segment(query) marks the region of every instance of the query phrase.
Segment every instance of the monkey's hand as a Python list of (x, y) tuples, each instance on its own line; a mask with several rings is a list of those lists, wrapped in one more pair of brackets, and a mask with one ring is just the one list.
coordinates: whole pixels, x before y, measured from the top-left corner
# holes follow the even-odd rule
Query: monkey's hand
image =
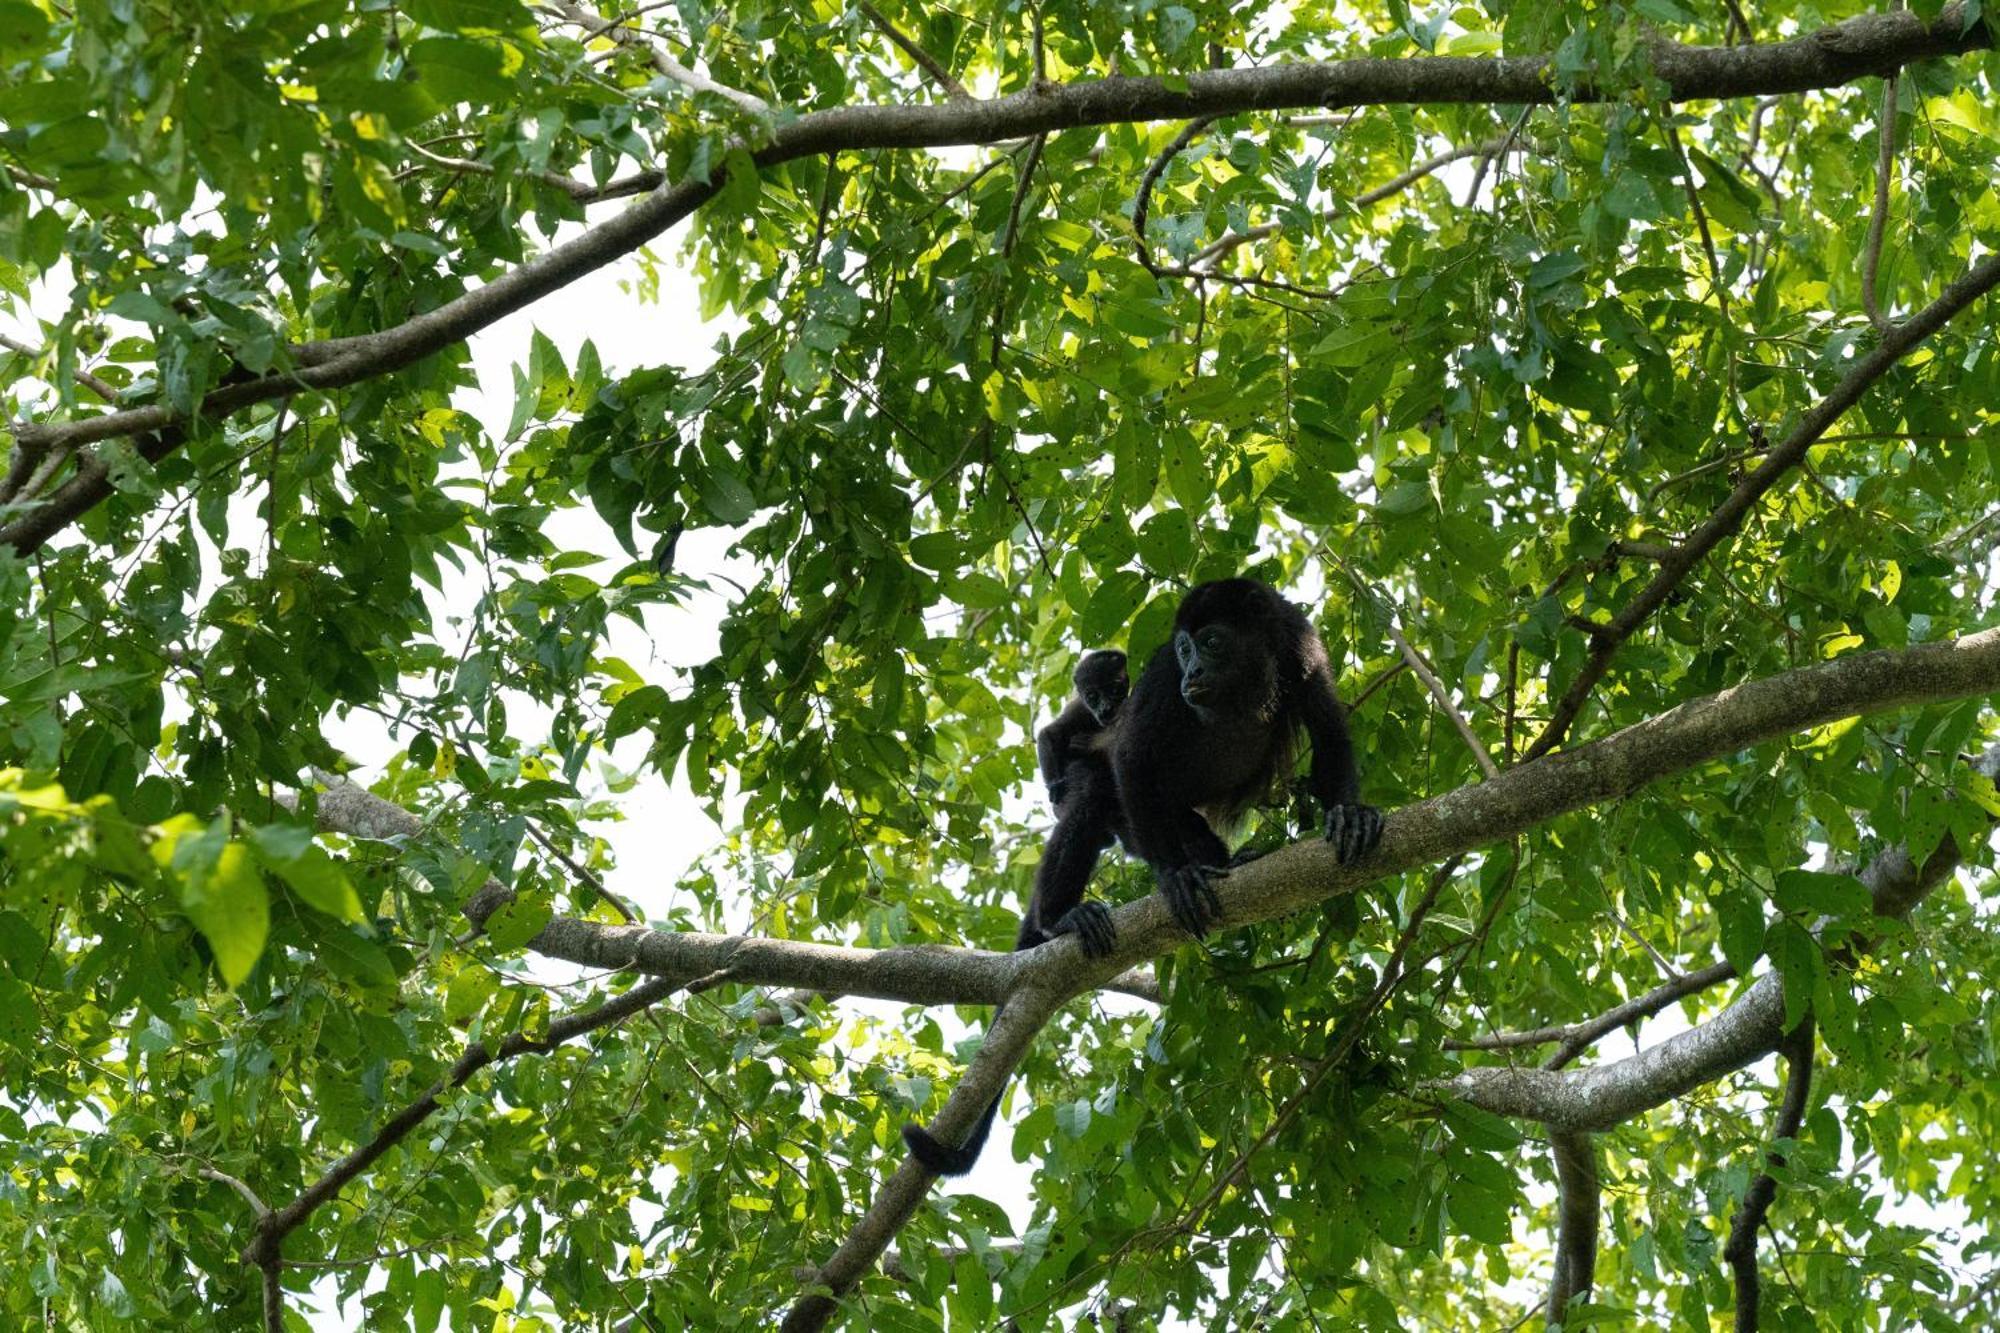
[(1068, 784), (1067, 777), (1055, 779), (1047, 784), (1047, 790), (1051, 806), (1059, 808), (1066, 797), (1068, 790)]
[(1115, 947), (1116, 931), (1107, 906), (1099, 901), (1086, 899), (1080, 902), (1060, 919), (1050, 931), (1051, 936), (1075, 934), (1083, 951), (1088, 957), (1097, 958), (1107, 956)]
[(1383, 825), (1383, 816), (1377, 808), (1363, 804), (1331, 806), (1326, 813), (1325, 840), (1334, 847), (1339, 865), (1351, 864), (1374, 850), (1379, 841)]
[(1159, 889), (1176, 923), (1191, 936), (1198, 939), (1204, 936), (1213, 922), (1221, 915), (1221, 905), (1210, 879), (1227, 875), (1226, 868), (1190, 864), (1158, 871)]

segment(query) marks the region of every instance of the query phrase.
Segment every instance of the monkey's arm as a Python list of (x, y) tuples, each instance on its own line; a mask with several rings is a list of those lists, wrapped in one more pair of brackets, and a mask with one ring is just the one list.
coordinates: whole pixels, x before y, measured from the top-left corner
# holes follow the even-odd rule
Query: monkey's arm
[(1349, 864), (1373, 850), (1381, 835), (1382, 817), (1378, 809), (1360, 802), (1358, 773), (1351, 739), (1346, 725), (1345, 710), (1337, 697), (1323, 651), (1302, 685), (1301, 712), (1312, 750), (1308, 783), (1315, 798), (1320, 802), (1326, 823), (1325, 839), (1334, 845), (1340, 863)]
[(1066, 772), (1080, 742), (1086, 741), (1098, 724), (1080, 699), (1072, 698), (1058, 715), (1037, 734), (1038, 761), (1052, 804), (1062, 804), (1067, 786)]
[(1174, 801), (1160, 785), (1128, 761), (1121, 763), (1120, 797), (1131, 836), (1128, 843), (1154, 870), (1158, 887), (1177, 923), (1189, 934), (1200, 939), (1222, 909), (1210, 879), (1226, 873), (1228, 850), (1200, 813)]

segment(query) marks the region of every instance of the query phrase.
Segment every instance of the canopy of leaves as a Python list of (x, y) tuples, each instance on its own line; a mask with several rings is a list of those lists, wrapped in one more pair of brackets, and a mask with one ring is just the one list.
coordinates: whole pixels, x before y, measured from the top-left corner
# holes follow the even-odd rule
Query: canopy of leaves
[[(85, 439), (18, 432), (0, 502), (0, 1320), (9, 1326), (238, 1328), (344, 1302), (374, 1328), (764, 1327), (850, 1227), (961, 1066), (934, 1013), (879, 1017), (727, 983), (454, 1083), (467, 1043), (540, 1042), (560, 1016), (630, 981), (556, 971), (523, 947), (551, 917), (620, 920), (600, 885), (633, 784), (682, 783), (710, 804), (729, 839), (651, 908), (655, 926), (862, 944), (1009, 944), (1045, 829), (1030, 740), (1085, 646), (1156, 647), (1191, 583), (1247, 571), (1311, 604), (1351, 703), (1368, 799), (1388, 808), (1453, 789), (1559, 741), (1600, 735), (1740, 682), (1860, 650), (1937, 641), (1992, 623), (2000, 363), (1992, 304), (1976, 304), (1888, 368), (1593, 667), (1593, 645), (1872, 346), (2000, 244), (2000, 61), (1982, 49), (1781, 95), (1676, 102), (1655, 70), (1655, 41), (1772, 43), (1865, 12), (1860, 3), (1729, 5), (1335, 3), (685, 0), (618, 11), (500, 0), (222, 0), (196, 5), (0, 0), (0, 405), (37, 429), (154, 407), (159, 418)], [(1742, 752), (1471, 858), (1163, 959), (1163, 1005), (1073, 1006), (1039, 1041), (1012, 1093), (1027, 1208), (944, 1194), (899, 1237), (899, 1259), (852, 1291), (856, 1328), (1071, 1328), (1081, 1313), (1216, 1328), (1506, 1326), (1546, 1290), (1554, 1174), (1540, 1133), (1426, 1092), (1465, 1065), (1539, 1056), (1450, 1049), (1489, 1032), (1577, 1022), (1715, 961), (1782, 973), (1790, 1018), (1813, 1013), (1825, 1052), (1765, 1240), (1769, 1326), (1965, 1327), (1994, 1302), (1997, 945), (1979, 888), (1994, 788), (1965, 762), (1994, 728), (1978, 700), (1865, 718)], [(1599, 1320), (1707, 1330), (1733, 1299), (1719, 1247), (1769, 1138), (1767, 1064), (1604, 1134)], [(780, 162), (756, 156), (808, 112), (1043, 97), (1106, 77), (1157, 76), (1169, 96), (1216, 67), (1545, 55), (1546, 106), (1415, 95), (1351, 109), (1231, 106), (1197, 126), (1116, 117), (1022, 138), (1000, 117), (940, 148), (882, 118)], [(627, 256), (636, 327), (704, 318), (730, 330), (700, 370), (661, 361), (639, 336), (566, 347), (537, 336), (501, 433), (468, 413), (470, 319), (424, 355), (374, 354), (370, 336), (445, 315), (574, 236), (576, 273)], [(423, 826), (390, 841), (311, 834), (310, 768), (343, 764), (325, 729), (364, 712), (384, 720), (396, 750), (355, 756)], [(1869, 910), (1842, 868), (1899, 845), (1920, 861), (1952, 837), (1970, 867), (1863, 965), (1825, 945)], [(440, 1104), (289, 1231), (280, 1264), (246, 1263), (260, 1225), (438, 1085)], [(615, 625), (663, 636), (721, 606), (719, 652), (688, 672), (613, 654)], [(668, 181), (707, 200), (657, 257), (648, 231), (584, 233)], [(673, 567), (678, 536), (725, 528), (755, 576), (741, 586)], [(699, 274), (702, 309), (644, 308), (669, 262)], [(516, 895), (476, 940), (458, 910), (490, 875)], [(1980, 4), (1914, 9), (1986, 47)], [(1148, 892), (1144, 869), (1113, 856), (1098, 884), (1112, 898)], [(1248, 831), (1270, 845), (1296, 826), (1278, 801)], [(228, 389), (350, 364), (251, 401)], [(1729, 999), (1723, 984), (1676, 1009), (1692, 1023)]]

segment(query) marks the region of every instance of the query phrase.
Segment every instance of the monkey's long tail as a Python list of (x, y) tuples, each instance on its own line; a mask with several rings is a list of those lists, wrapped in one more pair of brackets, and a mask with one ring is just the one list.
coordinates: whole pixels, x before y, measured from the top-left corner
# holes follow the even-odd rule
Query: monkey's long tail
[[(999, 1111), (1001, 1094), (996, 1094), (963, 1144), (956, 1148), (949, 1147), (921, 1126), (911, 1123), (902, 1127), (902, 1136), (912, 1155), (924, 1166), (935, 1174), (951, 1176), (963, 1175), (970, 1171), (979, 1157)], [(1024, 922), (1015, 950), (1032, 947), (1044, 938)], [(1004, 1011), (1003, 1005), (997, 1006), (987, 1029), (990, 1033)]]
[[(963, 1144), (955, 1148), (948, 1147), (927, 1130), (917, 1124), (907, 1124), (901, 1129), (902, 1136), (911, 1153), (922, 1165), (935, 1174), (953, 1176), (967, 1174), (976, 1163), (999, 1112), (1001, 1094), (996, 1094)], [(1040, 928), (1031, 905), (1030, 913), (1022, 922), (1014, 948), (1016, 952), (1035, 947), (1056, 937)], [(1004, 1003), (996, 1007), (987, 1030), (990, 1034), (1005, 1008)], [(1040, 900), (1042, 894), (1038, 884), (1036, 898)]]
[(910, 1152), (922, 1165), (935, 1174), (953, 1176), (962, 1175), (970, 1171), (982, 1151), (1000, 1107), (1000, 1097), (996, 1096), (990, 1103), (964, 1143), (956, 1148), (948, 1147), (922, 1127), (914, 1123), (904, 1125), (901, 1132)]

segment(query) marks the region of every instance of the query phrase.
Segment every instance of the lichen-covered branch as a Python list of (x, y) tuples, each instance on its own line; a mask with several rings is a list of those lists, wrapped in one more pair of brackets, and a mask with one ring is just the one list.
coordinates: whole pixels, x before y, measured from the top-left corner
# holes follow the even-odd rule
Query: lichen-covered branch
[[(1556, 1130), (1603, 1131), (1736, 1071), (1779, 1048), (1786, 1034), (1782, 977), (1773, 972), (1763, 975), (1713, 1018), (1626, 1058), (1580, 1070), (1485, 1067), (1469, 1069), (1442, 1085), (1441, 1090), (1489, 1112), (1538, 1121)], [(1920, 867), (1902, 847), (1890, 848), (1879, 855), (1857, 876), (1871, 892), (1875, 914), (1899, 919), (1948, 878), (1962, 862), (1962, 851), (1949, 835)], [(1993, 765), (1997, 755), (1990, 750), (1981, 766)]]

